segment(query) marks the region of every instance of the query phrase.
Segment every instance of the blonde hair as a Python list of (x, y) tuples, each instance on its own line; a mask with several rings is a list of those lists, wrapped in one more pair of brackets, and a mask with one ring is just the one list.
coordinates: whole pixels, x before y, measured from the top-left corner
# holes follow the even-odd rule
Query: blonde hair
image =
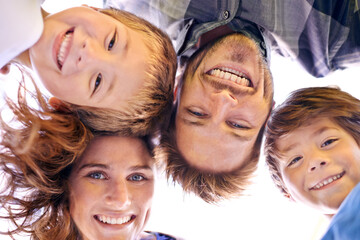
[(128, 107), (123, 111), (119, 111), (108, 109), (82, 106), (70, 104), (71, 110), (77, 112), (82, 121), (90, 128), (94, 131), (102, 131), (117, 132), (127, 136), (139, 136), (148, 134), (162, 124), (170, 113), (173, 100), (173, 95), (176, 67), (176, 55), (169, 37), (159, 29), (152, 25), (148, 22), (130, 13), (119, 10), (110, 9), (100, 11), (114, 18), (131, 28), (141, 32), (145, 37), (147, 46), (151, 54), (147, 71), (147, 78), (145, 81), (145, 87), (141, 89), (139, 94), (133, 97), (128, 103)]

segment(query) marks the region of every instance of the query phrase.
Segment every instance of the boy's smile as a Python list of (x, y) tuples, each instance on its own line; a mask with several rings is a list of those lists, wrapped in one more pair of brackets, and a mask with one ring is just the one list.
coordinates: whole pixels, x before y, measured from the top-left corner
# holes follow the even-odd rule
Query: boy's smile
[(291, 196), (295, 201), (304, 203), (316, 208), (326, 214), (335, 214), (339, 206), (345, 198), (360, 180), (360, 148), (353, 137), (337, 124), (326, 118), (317, 118), (312, 121), (311, 125), (302, 126), (279, 139), (277, 145), (281, 153), (280, 164), (280, 170), (282, 174), (284, 182)]

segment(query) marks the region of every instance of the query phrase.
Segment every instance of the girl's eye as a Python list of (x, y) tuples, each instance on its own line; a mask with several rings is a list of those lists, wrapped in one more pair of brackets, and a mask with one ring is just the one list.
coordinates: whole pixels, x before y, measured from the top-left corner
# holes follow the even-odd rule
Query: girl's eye
[(301, 157), (297, 157), (292, 160), (291, 161), (288, 165), (288, 167), (291, 166), (296, 163), (303, 158)]
[(238, 124), (234, 122), (228, 121), (225, 122), (230, 126), (230, 127), (240, 129), (248, 129), (248, 127)]
[(321, 147), (325, 147), (339, 140), (337, 139), (328, 139), (330, 140), (326, 140), (321, 146)]
[(115, 45), (116, 39), (116, 33), (118, 32), (115, 31), (113, 36), (109, 43), (108, 47), (108, 51), (110, 51), (113, 47)]
[(90, 178), (102, 180), (102, 179), (106, 179), (105, 178), (104, 174), (103, 174), (99, 172), (93, 172), (95, 173), (91, 173), (88, 175)]
[(146, 180), (144, 176), (137, 174), (130, 176), (130, 181), (141, 181)]
[(100, 85), (102, 80), (102, 76), (100, 72), (97, 76), (96, 80), (95, 81), (93, 93), (95, 92)]

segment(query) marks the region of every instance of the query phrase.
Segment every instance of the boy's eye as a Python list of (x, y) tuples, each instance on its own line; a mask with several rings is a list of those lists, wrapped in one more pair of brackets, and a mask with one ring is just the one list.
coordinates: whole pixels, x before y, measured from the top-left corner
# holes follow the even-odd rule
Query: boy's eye
[(325, 141), (325, 142), (321, 144), (321, 147), (325, 147), (339, 140), (335, 138), (336, 139), (329, 139)]
[(297, 157), (293, 159), (292, 159), (288, 165), (288, 167), (289, 167), (296, 163), (303, 158), (299, 156), (300, 157)]
[(100, 72), (97, 76), (95, 81), (93, 93), (95, 92), (100, 85), (102, 80), (102, 75)]
[(117, 32), (115, 31), (113, 36), (109, 43), (108, 47), (108, 51), (110, 51), (113, 47), (115, 44), (116, 40), (116, 36)]
[(94, 179), (98, 179), (100, 180), (105, 179), (105, 177), (103, 173), (99, 172), (95, 172), (91, 173), (87, 176)]
[(143, 176), (138, 174), (133, 174), (135, 175), (130, 176), (129, 180), (132, 181), (142, 181), (147, 179)]

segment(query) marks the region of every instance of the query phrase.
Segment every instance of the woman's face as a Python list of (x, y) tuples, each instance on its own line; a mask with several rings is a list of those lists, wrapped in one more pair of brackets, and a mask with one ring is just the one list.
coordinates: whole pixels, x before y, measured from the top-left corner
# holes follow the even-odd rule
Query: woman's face
[(89, 145), (80, 159), (75, 165), (69, 178), (70, 204), (70, 213), (72, 218), (81, 234), (84, 239), (94, 240), (103, 239), (135, 239), (143, 230), (149, 216), (154, 189), (154, 161), (150, 156), (146, 147), (141, 140), (134, 138), (112, 136), (96, 137)]
[(109, 16), (87, 7), (76, 7), (48, 16), (44, 21), (44, 30), (40, 39), (29, 51), (32, 66), (49, 92), (59, 99), (73, 104), (122, 110), (127, 105), (127, 101), (137, 94), (143, 86), (150, 55), (143, 34), (128, 27), (117, 20)]

